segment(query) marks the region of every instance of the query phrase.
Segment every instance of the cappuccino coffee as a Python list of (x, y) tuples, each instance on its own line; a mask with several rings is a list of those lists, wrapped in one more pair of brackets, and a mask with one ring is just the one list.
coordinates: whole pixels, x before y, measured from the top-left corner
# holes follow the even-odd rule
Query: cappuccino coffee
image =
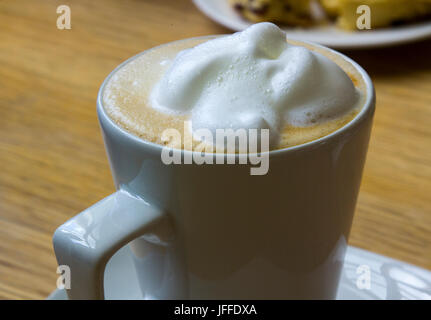
[[(316, 140), (333, 132), (347, 124), (358, 114), (366, 98), (364, 81), (354, 67), (339, 55), (327, 49), (309, 44), (286, 40), (285, 35), (279, 28), (270, 23), (256, 24), (241, 32), (228, 36), (187, 39), (166, 44), (144, 52), (129, 61), (116, 71), (108, 81), (103, 92), (103, 104), (107, 113), (114, 122), (127, 131), (145, 140), (162, 145), (194, 150), (204, 142), (193, 134), (195, 129), (207, 129), (214, 133), (218, 129), (268, 129), (270, 137), (269, 150), (286, 148)], [(181, 142), (174, 142), (163, 139), (164, 131), (174, 129), (182, 134)], [(184, 143), (189, 136), (192, 143)]]

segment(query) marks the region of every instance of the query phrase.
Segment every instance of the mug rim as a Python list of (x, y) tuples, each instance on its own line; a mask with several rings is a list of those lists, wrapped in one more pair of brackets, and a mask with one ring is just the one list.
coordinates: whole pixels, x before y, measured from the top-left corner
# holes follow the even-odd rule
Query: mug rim
[[(338, 137), (344, 135), (353, 130), (368, 118), (372, 116), (375, 110), (375, 106), (376, 96), (374, 86), (370, 77), (366, 71), (356, 62), (347, 56), (335, 50), (313, 42), (307, 41), (295, 41), (299, 44), (304, 43), (330, 52), (340, 57), (347, 62), (352, 65), (362, 78), (365, 84), (366, 98), (364, 103), (358, 114), (346, 124), (334, 131), (317, 139), (304, 143), (288, 147), (271, 150), (260, 153), (244, 153), (240, 154), (236, 153), (213, 153), (204, 152), (204, 154), (213, 156), (220, 155), (238, 158), (241, 154), (243, 156), (268, 154), (268, 156), (274, 156), (287, 153), (302, 151), (315, 148), (323, 144), (328, 143)], [(121, 127), (108, 115), (103, 105), (103, 93), (106, 86), (113, 75), (125, 65), (142, 55), (166, 45), (185, 41), (216, 38), (231, 35), (229, 34), (222, 34), (218, 35), (210, 35), (194, 37), (167, 42), (143, 51), (127, 59), (121, 63), (109, 73), (102, 83), (98, 91), (97, 100), (97, 112), (100, 123), (104, 122), (123, 136), (146, 148), (150, 148), (161, 152), (165, 146), (149, 141), (143, 139)], [(172, 148), (173, 152), (181, 152), (182, 155), (186, 153), (197, 153), (202, 154), (202, 152), (193, 151), (184, 149)]]

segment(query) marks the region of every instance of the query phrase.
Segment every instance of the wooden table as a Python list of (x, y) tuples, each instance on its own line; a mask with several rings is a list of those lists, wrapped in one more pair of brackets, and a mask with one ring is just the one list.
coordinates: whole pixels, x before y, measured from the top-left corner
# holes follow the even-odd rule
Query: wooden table
[[(122, 61), (143, 50), (170, 41), (189, 37), (230, 32), (207, 19), (187, 0), (149, 0), (95, 1), (73, 0), (66, 1), (72, 11), (72, 30), (58, 30), (56, 9), (63, 1), (3, 0), (0, 4), (0, 299), (43, 299), (54, 289), (57, 277), (55, 260), (51, 240), (54, 229), (72, 216), (114, 191), (95, 112), (96, 95), (100, 84), (110, 71)], [(367, 69), (375, 83), (377, 94), (377, 109), (370, 147), (356, 213), (349, 243), (353, 245), (431, 269), (431, 40), (411, 45), (375, 50), (345, 52)]]

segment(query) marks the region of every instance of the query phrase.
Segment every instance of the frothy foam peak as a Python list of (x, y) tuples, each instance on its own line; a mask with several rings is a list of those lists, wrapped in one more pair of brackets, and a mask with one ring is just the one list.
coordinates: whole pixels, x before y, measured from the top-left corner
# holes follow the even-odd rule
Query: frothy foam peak
[(251, 26), (244, 31), (211, 40), (192, 48), (180, 51), (164, 75), (154, 88), (151, 95), (151, 106), (163, 112), (191, 115), (193, 129), (206, 128), (215, 132), (216, 129), (261, 129), (270, 128), (271, 144), (277, 143), (280, 132), (286, 124), (297, 126), (307, 126), (339, 117), (354, 107), (358, 100), (358, 94), (350, 78), (336, 63), (322, 55), (302, 47), (288, 44), (284, 32), (272, 23), (260, 23)]

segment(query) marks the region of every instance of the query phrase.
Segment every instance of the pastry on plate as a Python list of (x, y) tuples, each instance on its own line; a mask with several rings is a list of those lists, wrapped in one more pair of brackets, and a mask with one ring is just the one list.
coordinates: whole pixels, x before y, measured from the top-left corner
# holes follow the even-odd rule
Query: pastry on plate
[(327, 13), (337, 17), (337, 25), (344, 29), (354, 30), (357, 28), (356, 23), (360, 14), (357, 13), (357, 8), (362, 5), (366, 5), (370, 8), (371, 24), (371, 29), (385, 27), (412, 21), (426, 16), (431, 14), (431, 0), (320, 0), (321, 4)]
[[(362, 5), (369, 6), (371, 14), (371, 28), (377, 28), (386, 27), (418, 20), (431, 15), (431, 0), (228, 0), (232, 7), (242, 16), (249, 21), (254, 22), (270, 21), (293, 26), (309, 26), (316, 25), (335, 20), (338, 27), (348, 30), (357, 30), (357, 21), (361, 14), (357, 12), (358, 7)], [(326, 18), (322, 19), (322, 12)]]
[(340, 4), (340, 0), (319, 0), (320, 3), (327, 15), (331, 17), (335, 17), (338, 15), (339, 11)]
[(281, 23), (294, 26), (306, 26), (312, 24), (312, 18), (310, 12), (310, 4), (311, 0), (229, 0), (232, 7), (242, 16), (248, 20), (254, 22), (258, 22), (269, 21)]

